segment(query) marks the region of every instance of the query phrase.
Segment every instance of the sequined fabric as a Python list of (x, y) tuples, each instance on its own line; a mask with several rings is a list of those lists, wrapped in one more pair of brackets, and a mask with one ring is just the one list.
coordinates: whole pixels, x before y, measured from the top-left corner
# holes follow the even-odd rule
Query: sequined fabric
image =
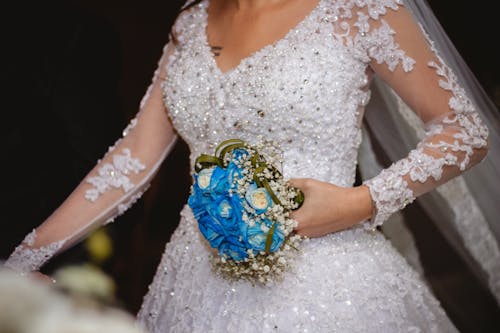
[[(371, 20), (379, 19), (387, 10), (397, 10), (400, 1), (339, 1), (321, 0), (313, 11), (283, 38), (245, 58), (233, 69), (224, 73), (217, 67), (206, 39), (207, 0), (180, 16), (175, 28), (179, 42), (167, 68), (167, 78), (163, 84), (165, 102), (177, 131), (190, 146), (192, 160), (201, 153), (211, 153), (217, 144), (228, 138), (240, 138), (252, 143), (265, 136), (278, 142), (283, 152), (283, 170), (285, 177), (310, 177), (344, 186), (353, 186), (358, 148), (361, 140), (360, 122), (363, 116), (363, 108), (369, 100), (367, 63), (373, 58), (393, 69), (400, 65), (405, 71), (410, 71), (415, 63), (395, 43), (392, 30), (383, 24), (370, 35), (362, 26), (356, 39), (348, 39), (345, 33), (332, 30), (332, 23), (347, 18), (351, 11), (364, 9)], [(433, 296), (417, 275), (380, 233), (359, 227), (311, 240), (305, 243), (292, 271), (286, 272), (284, 281), (264, 286), (242, 281), (231, 283), (214, 274), (209, 261), (210, 250), (201, 238), (191, 211), (186, 205), (181, 215), (180, 225), (169, 242), (138, 317), (139, 321), (152, 332), (456, 332), (454, 328)], [(357, 24), (367, 24), (369, 20), (361, 15)], [(345, 32), (351, 27), (338, 23)]]
[(245, 281), (233, 283), (214, 275), (209, 259), (210, 253), (205, 242), (201, 238), (191, 211), (186, 207), (182, 213), (181, 224), (167, 245), (153, 283), (150, 287), (139, 315), (139, 321), (152, 332), (455, 332), (454, 328), (426, 286), (384, 237), (379, 232), (368, 232), (361, 228), (329, 235), (322, 238), (310, 240), (303, 245), (301, 254), (294, 264), (295, 269), (287, 273), (284, 281), (266, 286), (254, 285)]

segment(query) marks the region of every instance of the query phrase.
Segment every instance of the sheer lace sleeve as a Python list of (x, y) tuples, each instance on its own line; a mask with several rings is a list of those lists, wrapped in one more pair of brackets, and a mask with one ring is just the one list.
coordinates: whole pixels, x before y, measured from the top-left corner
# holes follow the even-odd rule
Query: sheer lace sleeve
[(352, 1), (349, 16), (349, 45), (358, 57), (370, 65), (371, 70), (385, 81), (425, 123), (426, 136), (406, 157), (396, 162), (373, 178), (365, 182), (369, 188), (376, 209), (370, 227), (374, 227), (381, 224), (393, 213), (402, 209), (420, 195), (458, 175), (480, 161), (486, 155), (488, 130), (482, 123), (472, 103), (467, 97), (450, 68), (443, 62), (431, 41), (400, 1), (396, 0)]
[(36, 270), (54, 255), (75, 243), (93, 229), (110, 222), (117, 216), (125, 212), (143, 194), (152, 178), (176, 141), (176, 135), (168, 118), (162, 99), (161, 81), (165, 76), (165, 67), (173, 48), (172, 44), (167, 44), (150, 86), (141, 102), (139, 111), (136, 116), (124, 130), (123, 135), (108, 151), (102, 159), (58, 209), (42, 224), (27, 236), (11, 255), (4, 265), (22, 273)]

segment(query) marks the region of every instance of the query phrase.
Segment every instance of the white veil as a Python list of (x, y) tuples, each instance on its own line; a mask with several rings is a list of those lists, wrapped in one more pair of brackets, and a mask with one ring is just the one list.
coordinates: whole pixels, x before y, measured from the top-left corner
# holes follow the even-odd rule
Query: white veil
[[(461, 176), (417, 199), (422, 207), (454, 248), (471, 267), (472, 271), (487, 285), (500, 305), (500, 252), (499, 248), (500, 232), (500, 114), (447, 36), (425, 0), (404, 0), (405, 5), (411, 12), (434, 43), (441, 56), (457, 75), (458, 81), (476, 106), (479, 113), (490, 131), (488, 155), (482, 162)], [(382, 168), (374, 153), (373, 141), (379, 142), (382, 152), (392, 161), (398, 160), (406, 155), (424, 135), (423, 122), (382, 82), (376, 78), (372, 86), (372, 100), (368, 106), (365, 118), (364, 137), (359, 159), (361, 172), (364, 179), (370, 178), (379, 173)], [(419, 261), (410, 257), (410, 263)]]

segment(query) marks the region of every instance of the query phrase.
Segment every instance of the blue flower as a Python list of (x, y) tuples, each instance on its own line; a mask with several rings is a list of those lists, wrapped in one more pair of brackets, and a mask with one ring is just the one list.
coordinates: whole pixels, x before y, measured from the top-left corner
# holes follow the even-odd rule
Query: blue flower
[(227, 174), (226, 170), (218, 166), (214, 166), (213, 171), (212, 170), (209, 185), (203, 190), (209, 194), (214, 198), (221, 194), (225, 194), (231, 185), (228, 180)]
[[(264, 251), (268, 234), (272, 224), (271, 220), (265, 219), (260, 221), (253, 226), (247, 228), (247, 242), (253, 250), (260, 251)], [(278, 250), (284, 240), (284, 235), (280, 229), (276, 227), (273, 234), (270, 252), (274, 252)], [(263, 229), (262, 225), (266, 226)]]
[(215, 200), (221, 195), (226, 195), (231, 185), (228, 180), (227, 173), (225, 169), (216, 166), (211, 168), (203, 169), (199, 173), (194, 175), (194, 182), (192, 188), (192, 192), (188, 200), (188, 204), (196, 215), (200, 209), (202, 210), (214, 200)]
[(268, 192), (265, 188), (258, 188), (256, 184), (252, 183), (247, 191), (245, 195), (246, 200), (251, 207), (255, 209), (257, 214), (264, 213), (273, 203), (271, 197)]
[(238, 159), (243, 156), (247, 156), (248, 155), (248, 151), (246, 149), (242, 148), (237, 148), (239, 149), (234, 149), (232, 152), (231, 159), (227, 167), (226, 166), (226, 171), (228, 175), (228, 180), (232, 185), (235, 181), (235, 178), (243, 176), (242, 175), (242, 167), (238, 165), (234, 162)]
[[(208, 241), (212, 247), (217, 249), (220, 255), (238, 261), (242, 260), (248, 257), (247, 249), (252, 249), (259, 251), (264, 251), (268, 234), (273, 222), (268, 219), (259, 219), (251, 228), (242, 218), (244, 213), (251, 216), (255, 213), (245, 212), (245, 207), (251, 206), (257, 214), (264, 213), (273, 203), (269, 194), (265, 188), (258, 188), (253, 182), (243, 199), (232, 189), (237, 189), (237, 179), (243, 175), (243, 169), (236, 161), (249, 151), (243, 148), (233, 150), (231, 159), (226, 168), (215, 166), (204, 169), (194, 175), (194, 182), (188, 202), (198, 223), (199, 230)], [(284, 235), (279, 229), (275, 227), (270, 252), (277, 251), (284, 240)]]
[(235, 235), (239, 234), (240, 228), (240, 224), (244, 223), (241, 219), (241, 214), (242, 208), (240, 202), (232, 197), (224, 196), (220, 196), (220, 197), (208, 204), (206, 208), (207, 212), (212, 218), (214, 224), (220, 225), (226, 235)]
[(200, 214), (205, 213), (206, 209), (206, 205), (210, 203), (213, 200), (210, 194), (210, 192), (206, 191), (200, 187), (198, 182), (200, 178), (199, 175), (194, 175), (194, 183), (191, 189), (191, 193), (188, 199), (188, 204), (191, 208), (194, 214), (196, 219), (198, 219)]
[(209, 206), (207, 210), (208, 212), (198, 219), (198, 224), (200, 231), (209, 242), (212, 247), (217, 249), (221, 255), (225, 255), (235, 260), (241, 260), (248, 257), (246, 243), (243, 238), (243, 233), (246, 232), (247, 225), (241, 219), (241, 214), (234, 212), (235, 207), (231, 205), (230, 201), (224, 199), (220, 202)]
[(199, 230), (208, 241), (210, 244), (210, 246), (217, 249), (220, 245), (224, 239), (223, 232), (222, 228), (218, 225), (214, 224), (211, 217), (207, 214), (203, 214), (197, 218)]
[(235, 184), (236, 180), (242, 176), (242, 169), (233, 162), (231, 161), (228, 165), (226, 169), (227, 177), (229, 184)]
[(240, 261), (248, 257), (247, 250), (243, 243), (240, 242), (238, 238), (234, 237), (226, 237), (223, 241), (218, 248), (220, 254), (228, 257), (234, 260)]
[[(196, 183), (193, 187), (193, 191), (188, 200), (188, 203), (192, 210), (198, 222), (199, 230), (208, 241), (211, 247), (218, 249), (219, 253), (228, 257), (234, 260), (241, 260), (247, 257), (246, 237), (246, 232), (247, 224), (242, 219), (243, 206), (239, 197), (236, 194), (230, 195), (227, 187), (225, 192), (216, 187), (225, 181), (215, 181), (212, 192), (207, 192), (199, 188)], [(212, 176), (216, 175), (215, 170)]]

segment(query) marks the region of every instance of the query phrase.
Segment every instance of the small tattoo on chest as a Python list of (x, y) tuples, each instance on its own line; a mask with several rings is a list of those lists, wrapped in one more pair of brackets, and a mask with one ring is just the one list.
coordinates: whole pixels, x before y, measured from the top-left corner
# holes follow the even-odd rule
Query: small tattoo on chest
[(214, 56), (219, 56), (221, 51), (222, 51), (223, 47), (221, 46), (211, 46), (211, 50)]

